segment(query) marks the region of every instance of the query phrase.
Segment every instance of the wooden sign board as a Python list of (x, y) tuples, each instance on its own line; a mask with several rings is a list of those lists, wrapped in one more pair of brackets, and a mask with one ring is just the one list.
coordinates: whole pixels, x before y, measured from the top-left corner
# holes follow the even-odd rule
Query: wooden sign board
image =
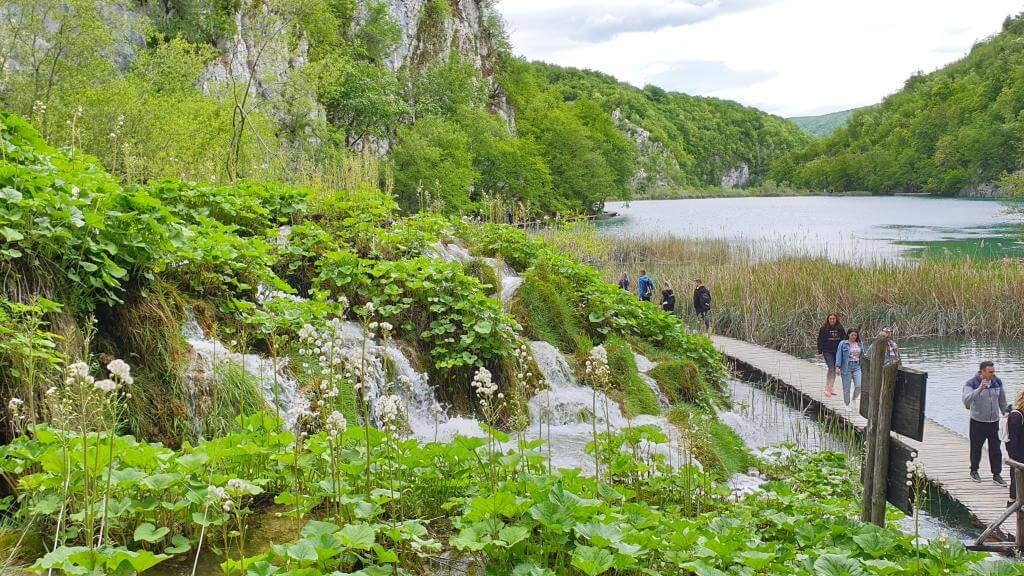
[[(923, 441), (923, 436), (927, 383), (927, 373), (900, 366), (897, 372), (893, 401), (892, 421), (891, 426), (892, 431), (918, 441)], [(862, 394), (859, 409), (861, 416), (867, 418), (867, 397), (870, 391), (865, 389)], [(870, 360), (865, 357), (862, 361), (862, 370), (865, 375), (868, 373)]]
[(913, 492), (911, 487), (907, 486), (907, 462), (911, 460), (911, 449), (901, 442), (894, 438), (890, 438), (889, 457), (887, 476), (886, 500), (908, 515), (913, 513)]

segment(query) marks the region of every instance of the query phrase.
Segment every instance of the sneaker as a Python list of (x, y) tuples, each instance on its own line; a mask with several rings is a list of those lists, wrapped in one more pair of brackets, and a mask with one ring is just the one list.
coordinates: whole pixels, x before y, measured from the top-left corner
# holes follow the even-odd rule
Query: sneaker
[(993, 482), (1001, 486), (1007, 486), (1007, 485), (1006, 481), (999, 475), (997, 474), (993, 476)]
[(971, 471), (970, 473), (970, 477), (973, 481), (977, 482), (981, 482), (980, 474), (976, 471)]

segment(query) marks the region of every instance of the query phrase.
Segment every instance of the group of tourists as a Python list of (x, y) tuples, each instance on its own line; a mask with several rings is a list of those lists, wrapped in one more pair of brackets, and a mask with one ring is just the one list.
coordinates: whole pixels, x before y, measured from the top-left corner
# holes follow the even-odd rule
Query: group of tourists
[[(836, 314), (829, 314), (819, 330), (817, 341), (818, 358), (824, 360), (828, 368), (824, 393), (826, 397), (836, 396), (834, 385), (837, 376), (842, 380), (844, 403), (849, 406), (860, 398), (862, 387), (862, 358), (871, 352), (871, 346), (866, 346), (862, 341), (859, 328), (845, 329)], [(886, 344), (885, 357), (886, 364), (901, 362), (900, 350), (894, 338), (894, 329), (887, 327), (882, 329), (879, 335)]]
[[(994, 362), (982, 361), (978, 373), (964, 384), (962, 394), (963, 405), (970, 411), (969, 439), (970, 455), (970, 478), (976, 482), (982, 482), (979, 472), (983, 448), (987, 445), (989, 463), (993, 482), (1001, 486), (1008, 485), (1001, 475), (1003, 462), (1002, 447), (1004, 443), (1009, 458), (1024, 463), (1024, 390), (1017, 394), (1012, 404), (1008, 402), (1003, 383), (997, 375)], [(834, 388), (836, 378), (841, 377), (844, 401), (848, 407), (858, 401), (862, 388), (862, 359), (872, 353), (872, 345), (865, 345), (862, 341), (859, 328), (845, 329), (836, 314), (829, 314), (819, 331), (817, 341), (818, 356), (828, 367), (824, 393), (827, 398), (836, 395)], [(892, 328), (884, 328), (879, 335), (885, 346), (885, 364), (903, 362)], [(1016, 486), (1011, 474), (1009, 486), (1009, 503), (1016, 499)]]
[[(706, 287), (701, 279), (696, 279), (692, 282), (694, 287), (693, 296), (693, 306), (696, 313), (703, 323), (706, 330), (710, 330), (711, 324), (709, 313), (711, 309), (712, 299), (710, 290)], [(654, 282), (645, 269), (641, 269), (637, 284), (637, 294), (640, 300), (649, 302), (653, 300), (655, 289)], [(674, 313), (676, 306), (676, 298), (671, 284), (666, 281), (661, 291), (661, 301), (660, 305), (663, 310)], [(622, 271), (617, 285), (628, 293), (631, 289), (631, 283), (627, 272)]]

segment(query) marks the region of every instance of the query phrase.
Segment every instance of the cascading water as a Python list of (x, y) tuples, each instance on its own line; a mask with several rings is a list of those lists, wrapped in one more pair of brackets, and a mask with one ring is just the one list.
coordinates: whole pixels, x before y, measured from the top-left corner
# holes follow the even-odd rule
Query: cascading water
[[(599, 434), (607, 428), (616, 431), (632, 426), (654, 425), (662, 429), (670, 439), (677, 437), (675, 429), (665, 418), (658, 416), (642, 416), (629, 420), (622, 413), (617, 403), (602, 392), (578, 384), (573, 371), (560, 351), (547, 342), (535, 341), (530, 346), (534, 359), (547, 383), (548, 389), (537, 393), (528, 403), (532, 422), (527, 434), (528, 439), (544, 439), (554, 466), (564, 468), (579, 468), (586, 474), (594, 474), (594, 460), (584, 452), (586, 445), (593, 440), (592, 418), (596, 419)], [(647, 445), (642, 447), (643, 451), (664, 455), (672, 463), (682, 462), (683, 451), (671, 440), (668, 444)], [(597, 409), (593, 417), (595, 398)], [(700, 465), (693, 459), (692, 465)]]
[(280, 359), (276, 360), (253, 354), (245, 354), (233, 352), (225, 345), (219, 341), (208, 337), (196, 319), (192, 310), (188, 310), (188, 316), (182, 327), (182, 332), (193, 351), (192, 363), (186, 378), (192, 400), (192, 420), (199, 431), (199, 416), (195, 412), (195, 394), (201, 382), (209, 382), (214, 378), (218, 363), (231, 363), (239, 366), (248, 374), (258, 381), (261, 391), (269, 407), (279, 413), (289, 428), (293, 428), (301, 414), (309, 409), (309, 402), (300, 391), (297, 383), (284, 370), (286, 362)]
[[(504, 303), (508, 303), (525, 280), (503, 262), (494, 258), (482, 258), (494, 271), (499, 277), (501, 286), (498, 292), (500, 300)], [(451, 244), (439, 242), (430, 248), (435, 256), (447, 262), (465, 263), (475, 259), (468, 250), (456, 244)]]

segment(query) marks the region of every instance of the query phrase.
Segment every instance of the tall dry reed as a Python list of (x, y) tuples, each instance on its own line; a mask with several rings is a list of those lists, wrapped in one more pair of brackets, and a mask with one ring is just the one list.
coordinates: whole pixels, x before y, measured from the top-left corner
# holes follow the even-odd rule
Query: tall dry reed
[(992, 261), (939, 259), (899, 262), (881, 260), (858, 265), (832, 262), (822, 257), (785, 257), (781, 246), (759, 246), (752, 249), (738, 248), (722, 241), (687, 240), (668, 236), (618, 236), (601, 234), (589, 225), (542, 231), (543, 237), (601, 270), (609, 281), (615, 281), (624, 270), (635, 283), (640, 268), (646, 268), (659, 290), (670, 282), (678, 295), (677, 312), (697, 326), (689, 296), (694, 277), (703, 279), (713, 292), (715, 332), (787, 350), (804, 350), (814, 345), (817, 330), (828, 313), (837, 312), (847, 327), (859, 326), (869, 334), (887, 325), (895, 325), (901, 338), (928, 336), (970, 336), (1000, 338), (1024, 338), (1024, 262), (1017, 260)]

